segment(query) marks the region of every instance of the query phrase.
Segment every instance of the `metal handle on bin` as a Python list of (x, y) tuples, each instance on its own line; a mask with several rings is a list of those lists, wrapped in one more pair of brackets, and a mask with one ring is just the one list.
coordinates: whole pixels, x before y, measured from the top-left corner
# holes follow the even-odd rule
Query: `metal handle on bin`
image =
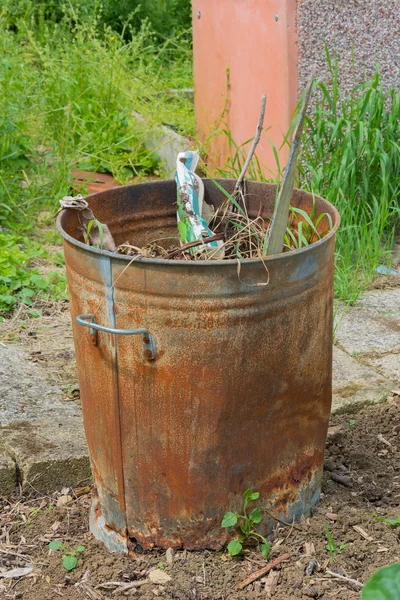
[(94, 314), (84, 314), (76, 317), (76, 322), (82, 326), (89, 327), (89, 331), (94, 345), (97, 345), (97, 332), (100, 331), (117, 335), (142, 335), (144, 356), (149, 360), (154, 360), (156, 357), (156, 348), (154, 339), (151, 333), (147, 329), (143, 328), (134, 329), (130, 330), (126, 329), (117, 329), (103, 326), (97, 323)]

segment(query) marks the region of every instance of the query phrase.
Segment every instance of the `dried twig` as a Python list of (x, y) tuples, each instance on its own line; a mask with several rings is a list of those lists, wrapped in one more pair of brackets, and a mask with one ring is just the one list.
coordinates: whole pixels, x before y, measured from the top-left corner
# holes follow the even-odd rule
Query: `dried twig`
[(212, 236), (206, 237), (201, 240), (196, 240), (192, 242), (189, 242), (183, 245), (179, 248), (173, 250), (166, 254), (163, 258), (168, 259), (172, 258), (182, 253), (191, 248), (205, 244), (215, 241), (221, 240), (224, 238), (224, 234), (220, 233)]
[(357, 580), (350, 578), (347, 577), (326, 569), (326, 573), (327, 573), (333, 577), (347, 582), (354, 586), (361, 588), (363, 587), (363, 583)]
[(293, 139), (288, 161), (276, 204), (275, 210), (269, 235), (267, 247), (267, 255), (281, 254), (284, 244), (284, 236), (287, 228), (289, 208), (293, 193), (297, 161), (299, 154), (306, 113), (311, 95), (315, 73), (315, 67), (314, 67), (308, 84), (306, 90), (302, 106)]
[(361, 527), (357, 525), (352, 525), (353, 529), (358, 533), (365, 539), (368, 541), (373, 541), (373, 537), (372, 537)]
[(263, 128), (266, 104), (266, 96), (265, 93), (262, 97), (261, 102), (260, 113), (258, 121), (256, 130), (256, 134), (253, 140), (250, 150), (238, 179), (235, 185), (234, 192), (238, 192), (241, 188), (245, 176), (251, 161), (254, 155), (257, 146), (260, 140), (261, 135)]
[(251, 575), (241, 582), (236, 585), (234, 589), (240, 590), (244, 589), (248, 585), (267, 574), (270, 571), (282, 562), (290, 559), (292, 555), (289, 552), (278, 557), (274, 560), (261, 569), (252, 573)]

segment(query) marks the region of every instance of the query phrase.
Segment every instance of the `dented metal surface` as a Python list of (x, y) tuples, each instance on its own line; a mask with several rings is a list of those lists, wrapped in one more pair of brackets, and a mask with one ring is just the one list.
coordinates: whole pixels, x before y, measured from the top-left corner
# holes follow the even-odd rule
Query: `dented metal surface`
[[(330, 212), (335, 228), (324, 239), (302, 250), (258, 260), (243, 260), (239, 277), (236, 261), (185, 261), (137, 259), (128, 266), (131, 257), (115, 255), (84, 245), (76, 214), (64, 211), (58, 217), (58, 227), (63, 236), (85, 429), (101, 508), (102, 525), (118, 533), (129, 545), (218, 549), (226, 542), (226, 531), (218, 527), (225, 511), (241, 508), (242, 492), (250, 486), (260, 492), (267, 513), (290, 523), (304, 514), (308, 515), (319, 494), (327, 429), (331, 404), (334, 235), (340, 220), (337, 212), (328, 202), (317, 198), (317, 213)], [(128, 241), (138, 247), (161, 237), (176, 236), (175, 182), (155, 182), (113, 189), (87, 197), (96, 218), (108, 224), (117, 244)], [(157, 345), (155, 360), (148, 360), (142, 350), (140, 336), (118, 335), (98, 331), (97, 347), (92, 344), (88, 330), (75, 322), (76, 315), (94, 314), (99, 325), (115, 329), (148, 329)], [(276, 189), (270, 184), (248, 183), (249, 215), (272, 215)], [(225, 198), (211, 182), (205, 181), (205, 200), (217, 207)], [(295, 191), (293, 204), (310, 211), (313, 197), (305, 192)], [(270, 517), (264, 521), (266, 534), (275, 521)], [(224, 181), (225, 188), (233, 190), (234, 181)], [(269, 274), (269, 286), (254, 285), (266, 281)], [(108, 529), (102, 539), (107, 545)], [(321, 231), (327, 226), (321, 219)]]

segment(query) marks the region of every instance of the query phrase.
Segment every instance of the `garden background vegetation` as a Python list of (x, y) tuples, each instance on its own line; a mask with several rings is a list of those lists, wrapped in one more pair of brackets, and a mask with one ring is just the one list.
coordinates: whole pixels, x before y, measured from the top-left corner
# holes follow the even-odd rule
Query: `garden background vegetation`
[[(40, 312), (40, 301), (67, 297), (60, 242), (53, 225), (59, 198), (71, 194), (72, 172), (76, 168), (111, 173), (122, 184), (133, 176), (161, 175), (157, 155), (148, 151), (144, 144), (145, 134), (164, 123), (173, 125), (178, 131), (195, 136), (193, 104), (185, 94), (170, 93), (175, 89), (193, 88), (190, 1), (168, 0), (71, 0), (65, 3), (28, 0), (3, 0), (0, 9), (0, 311), (4, 316), (22, 303), (33, 306), (32, 311)], [(377, 73), (373, 81), (357, 86), (347, 98), (340, 94), (340, 77), (334, 59), (326, 53), (331, 70), (331, 81), (316, 84), (316, 108), (309, 117), (303, 141), (299, 185), (325, 197), (337, 206), (342, 216), (342, 226), (338, 236), (335, 288), (338, 297), (350, 303), (372, 282), (378, 264), (390, 264), (390, 253), (399, 221), (400, 163), (400, 93), (394, 90), (384, 93)], [(237, 173), (246, 150), (231, 140), (232, 158), (222, 172), (227, 175)], [(255, 178), (266, 179), (256, 160), (249, 173)], [(147, 118), (140, 122), (132, 116), (134, 110)], [(221, 124), (221, 135), (230, 135)]]

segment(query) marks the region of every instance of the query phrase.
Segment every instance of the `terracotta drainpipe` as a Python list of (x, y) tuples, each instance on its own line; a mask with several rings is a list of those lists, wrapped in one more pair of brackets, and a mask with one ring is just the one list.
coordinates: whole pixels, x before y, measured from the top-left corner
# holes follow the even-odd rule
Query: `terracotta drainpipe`
[[(257, 154), (267, 176), (274, 176), (277, 171), (276, 162), (267, 135), (278, 148), (282, 144), (283, 134), (287, 132), (297, 101), (298, 78), (297, 63), (297, 40), (295, 24), (297, 0), (193, 0), (193, 32), (195, 88), (195, 107), (198, 131), (203, 142), (207, 139), (219, 123), (228, 127), (235, 142), (240, 144), (254, 136), (262, 94), (267, 93), (267, 107), (264, 128), (271, 128), (263, 135)], [(219, 134), (210, 141), (209, 164), (216, 166), (223, 166), (229, 154), (228, 138)], [(280, 150), (281, 167), (285, 165), (288, 153), (287, 148)]]

